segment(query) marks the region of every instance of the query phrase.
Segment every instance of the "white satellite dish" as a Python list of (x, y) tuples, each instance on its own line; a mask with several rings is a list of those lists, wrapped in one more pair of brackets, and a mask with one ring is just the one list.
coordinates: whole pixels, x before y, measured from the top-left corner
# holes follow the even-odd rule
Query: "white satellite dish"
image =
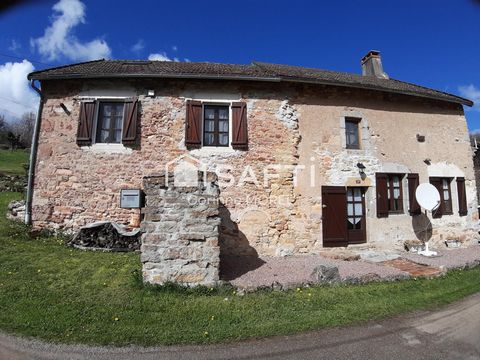
[(440, 204), (440, 195), (436, 187), (429, 183), (421, 183), (417, 188), (415, 194), (417, 201), (425, 210), (430, 211), (437, 209)]
[[(439, 207), (440, 203), (440, 195), (436, 187), (429, 183), (421, 183), (417, 188), (415, 194), (416, 199), (420, 206), (426, 210), (431, 212), (435, 210)], [(418, 254), (426, 256), (435, 256), (438, 254), (434, 251), (429, 251), (429, 243), (428, 239), (424, 239), (425, 246), (425, 250), (419, 251)], [(427, 233), (427, 231), (424, 232)]]

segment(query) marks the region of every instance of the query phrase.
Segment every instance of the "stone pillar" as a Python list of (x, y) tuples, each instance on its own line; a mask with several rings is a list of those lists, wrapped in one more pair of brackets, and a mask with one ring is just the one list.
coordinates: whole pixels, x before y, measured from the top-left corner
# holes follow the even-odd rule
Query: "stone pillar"
[(166, 282), (175, 282), (190, 286), (199, 285), (215, 285), (219, 279), (219, 227), (220, 223), (219, 210), (219, 191), (216, 175), (212, 173), (207, 173), (204, 180), (203, 172), (199, 172), (198, 181), (198, 186), (179, 187), (174, 185), (174, 174), (144, 177), (143, 181), (146, 198), (145, 217), (141, 227), (143, 231), (141, 251), (141, 258), (144, 281), (154, 284), (162, 284)]

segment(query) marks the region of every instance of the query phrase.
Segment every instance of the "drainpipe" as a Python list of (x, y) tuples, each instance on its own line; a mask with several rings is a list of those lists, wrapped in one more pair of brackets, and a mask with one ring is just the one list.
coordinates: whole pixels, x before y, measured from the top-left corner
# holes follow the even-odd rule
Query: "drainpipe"
[(32, 208), (33, 190), (36, 162), (38, 145), (39, 133), (41, 122), (41, 117), (43, 109), (44, 102), (43, 95), (40, 89), (36, 87), (33, 79), (30, 84), (33, 89), (39, 94), (40, 98), (38, 110), (33, 131), (32, 140), (29, 163), (28, 180), (27, 190), (26, 209), (25, 218), (24, 220), (26, 225), (31, 225), (32, 221)]

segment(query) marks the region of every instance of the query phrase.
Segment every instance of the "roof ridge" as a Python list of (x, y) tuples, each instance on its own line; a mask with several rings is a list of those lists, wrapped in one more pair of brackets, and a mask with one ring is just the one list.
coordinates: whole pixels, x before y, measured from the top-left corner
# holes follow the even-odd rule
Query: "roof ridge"
[(29, 75), (28, 73), (27, 79), (30, 80), (32, 75), (46, 71), (56, 70), (72, 66), (98, 62), (105, 61), (106, 61), (105, 58), (100, 59), (92, 60), (76, 63), (72, 63), (59, 66), (55, 67), (47, 68), (42, 70), (38, 70), (30, 73)]

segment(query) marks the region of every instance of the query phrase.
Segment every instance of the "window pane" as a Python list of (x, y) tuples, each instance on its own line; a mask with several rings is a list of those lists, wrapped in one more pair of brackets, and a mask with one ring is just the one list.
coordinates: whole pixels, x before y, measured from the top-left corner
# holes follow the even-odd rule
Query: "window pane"
[(394, 188), (394, 199), (399, 199), (400, 197), (400, 189), (398, 188)]
[(122, 129), (122, 125), (123, 119), (122, 117), (116, 117), (115, 120), (115, 126), (114, 124), (115, 129), (120, 129), (120, 130)]
[(205, 119), (214, 119), (215, 117), (215, 113), (214, 109), (210, 108), (205, 108), (205, 116), (204, 114)]
[(205, 131), (209, 131), (213, 132), (214, 130), (214, 126), (215, 122), (212, 120), (205, 120)]
[(350, 188), (348, 188), (347, 191), (347, 200), (349, 201), (353, 201), (353, 190)]
[(350, 216), (354, 215), (353, 210), (354, 209), (353, 204), (349, 203), (347, 205), (347, 214)]
[(361, 204), (356, 203), (355, 206), (355, 215), (359, 216), (357, 215), (360, 215), (361, 217), (362, 213), (362, 204), (360, 203)]
[(122, 131), (120, 128), (119, 130), (115, 130), (115, 138), (114, 142), (119, 143), (121, 142), (122, 136)]
[(228, 132), (228, 121), (223, 120), (225, 121), (219, 121), (219, 131), (222, 132)]
[(399, 185), (399, 178), (398, 176), (394, 176), (393, 179), (393, 183), (394, 187), (398, 187)]
[(360, 188), (354, 188), (354, 197), (355, 201), (359, 202), (361, 201), (361, 197), (362, 193)]
[(219, 141), (220, 145), (224, 145), (224, 146), (228, 145), (228, 133), (223, 133), (219, 134)]
[(444, 190), (444, 195), (443, 193), (444, 200), (449, 200), (450, 198), (448, 189), (446, 190)]
[(348, 217), (348, 222), (351, 222), (349, 223), (354, 224), (355, 222), (355, 218), (353, 217)]
[(102, 129), (109, 129), (110, 127), (110, 117), (104, 117), (102, 123)]
[(111, 116), (112, 114), (112, 106), (110, 105), (105, 105), (107, 104), (103, 105), (103, 115), (106, 116)]
[(229, 116), (229, 109), (225, 107), (226, 108), (219, 108), (219, 119), (221, 119), (228, 120)]
[(106, 142), (108, 139), (109, 135), (109, 131), (107, 130), (102, 130), (101, 133), (101, 142)]
[(205, 133), (204, 142), (205, 145), (213, 145), (214, 143), (214, 134), (210, 133)]

